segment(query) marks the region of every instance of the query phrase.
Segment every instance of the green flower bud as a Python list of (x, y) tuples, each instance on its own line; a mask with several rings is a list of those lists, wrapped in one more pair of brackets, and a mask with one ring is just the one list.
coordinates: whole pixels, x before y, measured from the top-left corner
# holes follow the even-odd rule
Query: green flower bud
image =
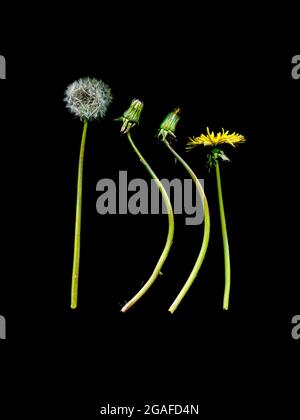
[(169, 113), (163, 121), (160, 126), (160, 129), (158, 135), (159, 139), (161, 136), (163, 140), (167, 140), (166, 139), (168, 135), (174, 138), (176, 138), (175, 134), (175, 130), (178, 122), (180, 118), (179, 113), (180, 115), (180, 108), (176, 108), (173, 112)]
[(139, 123), (141, 113), (143, 109), (144, 105), (140, 100), (136, 99), (133, 99), (130, 106), (123, 114), (124, 115), (116, 120), (118, 120), (123, 122), (121, 129), (121, 133), (124, 134), (128, 133), (132, 127)]

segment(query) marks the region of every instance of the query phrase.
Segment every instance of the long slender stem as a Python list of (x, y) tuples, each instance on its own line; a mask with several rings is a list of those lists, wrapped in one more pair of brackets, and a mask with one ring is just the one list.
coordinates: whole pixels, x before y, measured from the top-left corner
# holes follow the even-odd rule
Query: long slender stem
[(200, 182), (197, 177), (193, 171), (185, 161), (170, 145), (166, 139), (164, 139), (163, 142), (180, 163), (182, 164), (189, 174), (194, 182), (203, 204), (204, 212), (204, 230), (203, 239), (200, 251), (192, 271), (189, 276), (186, 282), (178, 295), (168, 310), (173, 314), (193, 283), (200, 269), (206, 254), (207, 249), (209, 241), (210, 233), (210, 216), (208, 204), (204, 191)]
[(161, 269), (170, 251), (173, 242), (174, 232), (174, 216), (172, 206), (170, 200), (166, 191), (163, 185), (158, 178), (137, 148), (132, 139), (129, 131), (127, 135), (129, 141), (132, 147), (142, 163), (158, 187), (161, 194), (167, 210), (169, 226), (168, 231), (167, 239), (162, 253), (150, 278), (133, 298), (125, 304), (121, 310), (121, 312), (125, 312), (137, 302), (147, 291), (155, 281), (161, 272)]
[(89, 121), (85, 120), (83, 130), (81, 142), (79, 161), (78, 169), (77, 190), (76, 213), (74, 244), (73, 270), (72, 273), (71, 299), (71, 308), (76, 309), (78, 301), (78, 282), (79, 274), (80, 252), (81, 221), (82, 205), (82, 189), (83, 171), (84, 153), (85, 149), (86, 137), (88, 122)]
[(230, 287), (231, 279), (230, 256), (228, 238), (227, 232), (225, 215), (223, 199), (221, 181), (220, 170), (218, 162), (216, 164), (216, 171), (217, 185), (219, 205), (221, 224), (223, 242), (224, 256), (225, 278), (225, 284), (223, 302), (223, 309), (227, 311), (229, 307)]

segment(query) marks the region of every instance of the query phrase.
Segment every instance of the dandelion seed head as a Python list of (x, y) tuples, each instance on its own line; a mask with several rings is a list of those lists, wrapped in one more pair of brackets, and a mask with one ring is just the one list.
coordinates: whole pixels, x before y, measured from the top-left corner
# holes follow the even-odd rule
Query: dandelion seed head
[(69, 111), (82, 120), (95, 120), (104, 117), (109, 106), (112, 100), (111, 90), (108, 85), (103, 82), (104, 81), (89, 77), (87, 78), (83, 78), (76, 81), (69, 85), (66, 90), (64, 100)]

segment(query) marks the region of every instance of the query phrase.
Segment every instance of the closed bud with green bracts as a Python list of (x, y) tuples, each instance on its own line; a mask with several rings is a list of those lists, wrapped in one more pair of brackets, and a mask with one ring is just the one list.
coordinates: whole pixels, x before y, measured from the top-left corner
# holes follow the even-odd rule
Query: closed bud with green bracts
[(177, 107), (175, 110), (168, 114), (161, 124), (160, 129), (158, 134), (158, 138), (162, 138), (165, 141), (168, 135), (174, 138), (176, 138), (175, 134), (175, 130), (178, 122), (180, 118), (179, 113), (180, 115), (180, 108)]
[(141, 113), (143, 109), (144, 103), (137, 99), (132, 100), (130, 107), (129, 108), (129, 109), (124, 112), (123, 117), (124, 118), (135, 124), (138, 124), (139, 122)]
[(129, 132), (131, 128), (137, 124), (139, 124), (140, 116), (144, 106), (143, 102), (137, 99), (133, 99), (130, 106), (124, 113), (123, 116), (115, 120), (124, 122), (123, 123), (120, 131), (123, 135)]

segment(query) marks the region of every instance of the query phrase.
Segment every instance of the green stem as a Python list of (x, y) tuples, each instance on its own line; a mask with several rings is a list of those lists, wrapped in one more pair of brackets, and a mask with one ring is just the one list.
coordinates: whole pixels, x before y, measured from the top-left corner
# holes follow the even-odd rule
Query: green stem
[(216, 173), (217, 183), (218, 195), (219, 205), (221, 224), (223, 243), (224, 255), (225, 277), (225, 283), (223, 303), (223, 309), (227, 311), (229, 306), (230, 288), (230, 284), (231, 280), (230, 278), (231, 274), (230, 263), (230, 256), (227, 231), (223, 199), (221, 181), (220, 170), (218, 162), (216, 164)]
[(162, 253), (150, 278), (135, 296), (131, 300), (127, 302), (121, 310), (121, 312), (125, 312), (137, 302), (148, 290), (155, 281), (157, 277), (161, 274), (161, 269), (170, 251), (173, 242), (174, 232), (174, 216), (172, 206), (170, 200), (166, 191), (163, 185), (158, 178), (137, 148), (132, 139), (129, 131), (127, 135), (129, 141), (132, 147), (142, 163), (158, 187), (161, 194), (167, 210), (169, 226), (168, 231), (167, 239)]
[(182, 164), (189, 174), (194, 182), (203, 204), (204, 212), (204, 231), (202, 243), (200, 251), (192, 271), (189, 276), (186, 282), (178, 295), (168, 310), (173, 314), (193, 283), (200, 269), (206, 254), (207, 249), (209, 241), (210, 233), (210, 216), (208, 204), (204, 191), (200, 182), (197, 177), (193, 171), (185, 161), (170, 145), (166, 139), (163, 140), (163, 142), (180, 163)]
[(83, 168), (84, 156), (86, 137), (88, 122), (89, 121), (85, 120), (83, 130), (81, 142), (79, 161), (78, 169), (77, 190), (76, 213), (75, 231), (74, 242), (74, 247), (73, 268), (72, 275), (71, 298), (71, 308), (76, 309), (78, 301), (78, 281), (79, 273), (80, 251), (80, 246), (81, 224), (82, 202), (82, 190)]

